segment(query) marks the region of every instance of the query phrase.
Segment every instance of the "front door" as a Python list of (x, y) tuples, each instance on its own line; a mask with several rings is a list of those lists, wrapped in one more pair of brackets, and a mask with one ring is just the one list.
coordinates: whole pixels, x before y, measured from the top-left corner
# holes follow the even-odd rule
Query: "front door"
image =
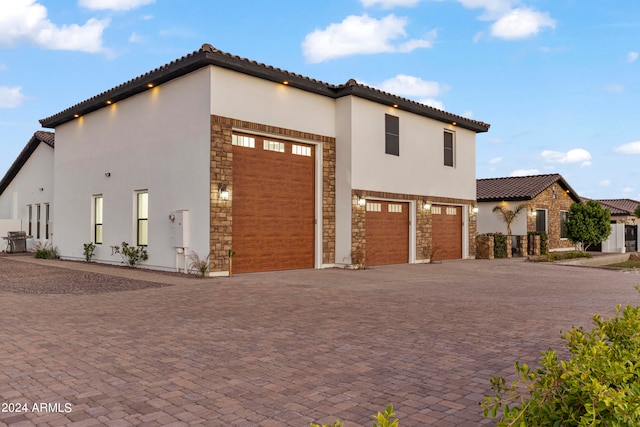
[(638, 248), (637, 241), (637, 225), (625, 225), (625, 244), (626, 252), (636, 252)]

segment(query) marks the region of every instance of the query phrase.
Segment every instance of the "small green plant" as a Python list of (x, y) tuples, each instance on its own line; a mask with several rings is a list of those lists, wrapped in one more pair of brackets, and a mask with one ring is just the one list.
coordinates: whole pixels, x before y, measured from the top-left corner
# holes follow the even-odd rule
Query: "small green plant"
[(581, 328), (575, 328), (564, 334), (563, 338), (572, 356), (569, 361), (559, 361), (553, 348), (543, 353), (539, 368), (534, 370), (524, 363), (514, 363), (518, 379), (508, 386), (504, 377), (492, 377), (490, 382), (495, 395), (486, 397), (482, 404), (485, 417), (499, 417), (498, 411), (502, 409), (498, 427), (515, 426), (619, 426), (631, 427), (640, 425), (640, 308), (627, 305), (624, 310), (617, 306), (615, 316), (607, 320), (597, 315), (593, 317), (593, 328), (589, 333)]
[(126, 242), (123, 241), (121, 246), (113, 246), (112, 248), (114, 252), (120, 254), (122, 258), (124, 263), (132, 267), (136, 267), (140, 262), (148, 260), (148, 253), (145, 247), (139, 246), (131, 246)]
[(199, 277), (205, 278), (207, 273), (209, 269), (210, 262), (210, 258), (211, 254), (209, 254), (206, 258), (202, 259), (199, 256), (195, 251), (191, 251), (191, 254), (189, 255), (190, 263), (189, 267), (190, 271), (195, 271), (201, 276)]
[(494, 258), (507, 258), (507, 236), (502, 234), (501, 232), (493, 233), (494, 241)]
[(96, 245), (92, 242), (88, 243), (84, 243), (83, 245), (84, 249), (83, 251), (85, 258), (86, 262), (91, 262), (92, 258), (93, 258), (95, 249), (96, 249)]
[(45, 243), (44, 246), (41, 242), (37, 242), (34, 248), (35, 250), (35, 258), (42, 259), (59, 259), (59, 254), (57, 248), (52, 246), (49, 242)]
[[(373, 423), (372, 427), (398, 427), (399, 423), (398, 419), (392, 419), (395, 417), (395, 413), (393, 411), (393, 406), (390, 404), (386, 409), (384, 413), (379, 412), (373, 417), (376, 421)], [(310, 427), (342, 427), (343, 425), (340, 420), (336, 420), (336, 422), (330, 425), (325, 424), (321, 425), (312, 423), (311, 422)]]
[(549, 262), (581, 258), (593, 258), (593, 255), (589, 253), (580, 251), (571, 251), (569, 252), (549, 252), (544, 255), (536, 256), (530, 256), (528, 260), (535, 262)]

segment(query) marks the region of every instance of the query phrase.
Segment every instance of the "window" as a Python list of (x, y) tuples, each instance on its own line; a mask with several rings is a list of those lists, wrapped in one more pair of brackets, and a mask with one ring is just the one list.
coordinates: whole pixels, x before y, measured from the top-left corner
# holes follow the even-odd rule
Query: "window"
[(41, 218), (41, 206), (42, 205), (38, 204), (36, 206), (36, 238), (39, 239), (40, 239)]
[(389, 115), (385, 113), (385, 153), (392, 155), (399, 156), (399, 117)]
[(560, 235), (561, 239), (566, 239), (568, 238), (566, 225), (568, 218), (568, 211), (560, 211)]
[(99, 195), (94, 197), (94, 244), (103, 244), (103, 196)]
[(546, 220), (547, 214), (547, 210), (543, 209), (537, 209), (536, 212), (536, 232), (547, 232), (547, 224)]
[(455, 151), (454, 136), (453, 132), (444, 131), (444, 166), (455, 167)]
[(49, 239), (49, 231), (50, 213), (50, 206), (49, 204), (45, 204), (45, 239)]
[(380, 212), (382, 211), (381, 206), (382, 206), (381, 203), (369, 202), (367, 202), (366, 205), (366, 211), (373, 212)]
[(148, 192), (137, 192), (137, 246), (148, 246)]
[(388, 212), (391, 213), (402, 213), (402, 205), (400, 204), (388, 204)]
[(32, 230), (33, 212), (33, 207), (32, 205), (28, 205), (28, 235), (31, 236), (32, 236)]
[(263, 149), (266, 151), (272, 151), (284, 153), (285, 151), (285, 144), (281, 142), (265, 140), (263, 142)]
[(311, 155), (311, 147), (307, 146), (303, 146), (294, 144), (292, 146), (292, 154), (297, 155), (306, 156), (310, 157)]
[(255, 138), (246, 136), (238, 135), (232, 135), (232, 145), (250, 148), (255, 148)]

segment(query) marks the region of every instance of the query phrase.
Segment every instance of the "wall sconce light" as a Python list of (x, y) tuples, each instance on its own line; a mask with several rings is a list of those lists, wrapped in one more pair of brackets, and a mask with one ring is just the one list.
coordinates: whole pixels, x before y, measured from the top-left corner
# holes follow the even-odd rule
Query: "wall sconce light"
[(535, 217), (534, 218), (537, 216), (537, 212), (536, 210), (532, 208), (530, 213), (531, 217)]
[(357, 202), (358, 206), (365, 206), (366, 204), (366, 200), (363, 196), (359, 195), (358, 196)]
[(479, 210), (477, 206), (474, 206), (471, 210), (471, 211), (473, 215), (477, 215), (477, 214)]
[(552, 198), (555, 199), (556, 199), (557, 195), (557, 187), (555, 183), (552, 187)]
[(105, 177), (110, 177), (111, 175), (111, 173), (110, 172), (106, 172), (105, 175)]
[(431, 208), (431, 203), (428, 201), (424, 201), (423, 204), (423, 208), (426, 210), (430, 210)]
[(221, 200), (229, 200), (229, 192), (225, 184), (219, 184), (219, 195)]

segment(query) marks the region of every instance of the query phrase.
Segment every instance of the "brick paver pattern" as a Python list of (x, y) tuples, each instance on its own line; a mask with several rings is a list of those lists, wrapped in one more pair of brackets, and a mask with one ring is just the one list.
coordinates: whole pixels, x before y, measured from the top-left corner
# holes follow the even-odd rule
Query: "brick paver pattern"
[[(0, 402), (28, 404), (28, 411), (0, 411), (0, 422), (10, 426), (264, 426), (308, 426), (310, 422), (333, 423), (338, 417), (349, 427), (372, 425), (372, 415), (392, 403), (402, 426), (474, 426), (494, 423), (483, 418), (479, 403), (490, 390), (489, 377), (500, 374), (513, 376), (514, 361), (535, 362), (547, 347), (562, 348), (560, 334), (574, 326), (589, 326), (592, 314), (612, 315), (616, 304), (637, 303), (640, 299), (633, 286), (640, 283), (640, 275), (600, 269), (529, 263), (517, 260), (459, 260), (440, 264), (387, 266), (358, 271), (335, 269), (263, 273), (202, 280), (186, 279), (172, 286), (92, 295), (45, 295), (0, 293)], [(34, 411), (32, 404), (51, 403), (43, 412)]]

